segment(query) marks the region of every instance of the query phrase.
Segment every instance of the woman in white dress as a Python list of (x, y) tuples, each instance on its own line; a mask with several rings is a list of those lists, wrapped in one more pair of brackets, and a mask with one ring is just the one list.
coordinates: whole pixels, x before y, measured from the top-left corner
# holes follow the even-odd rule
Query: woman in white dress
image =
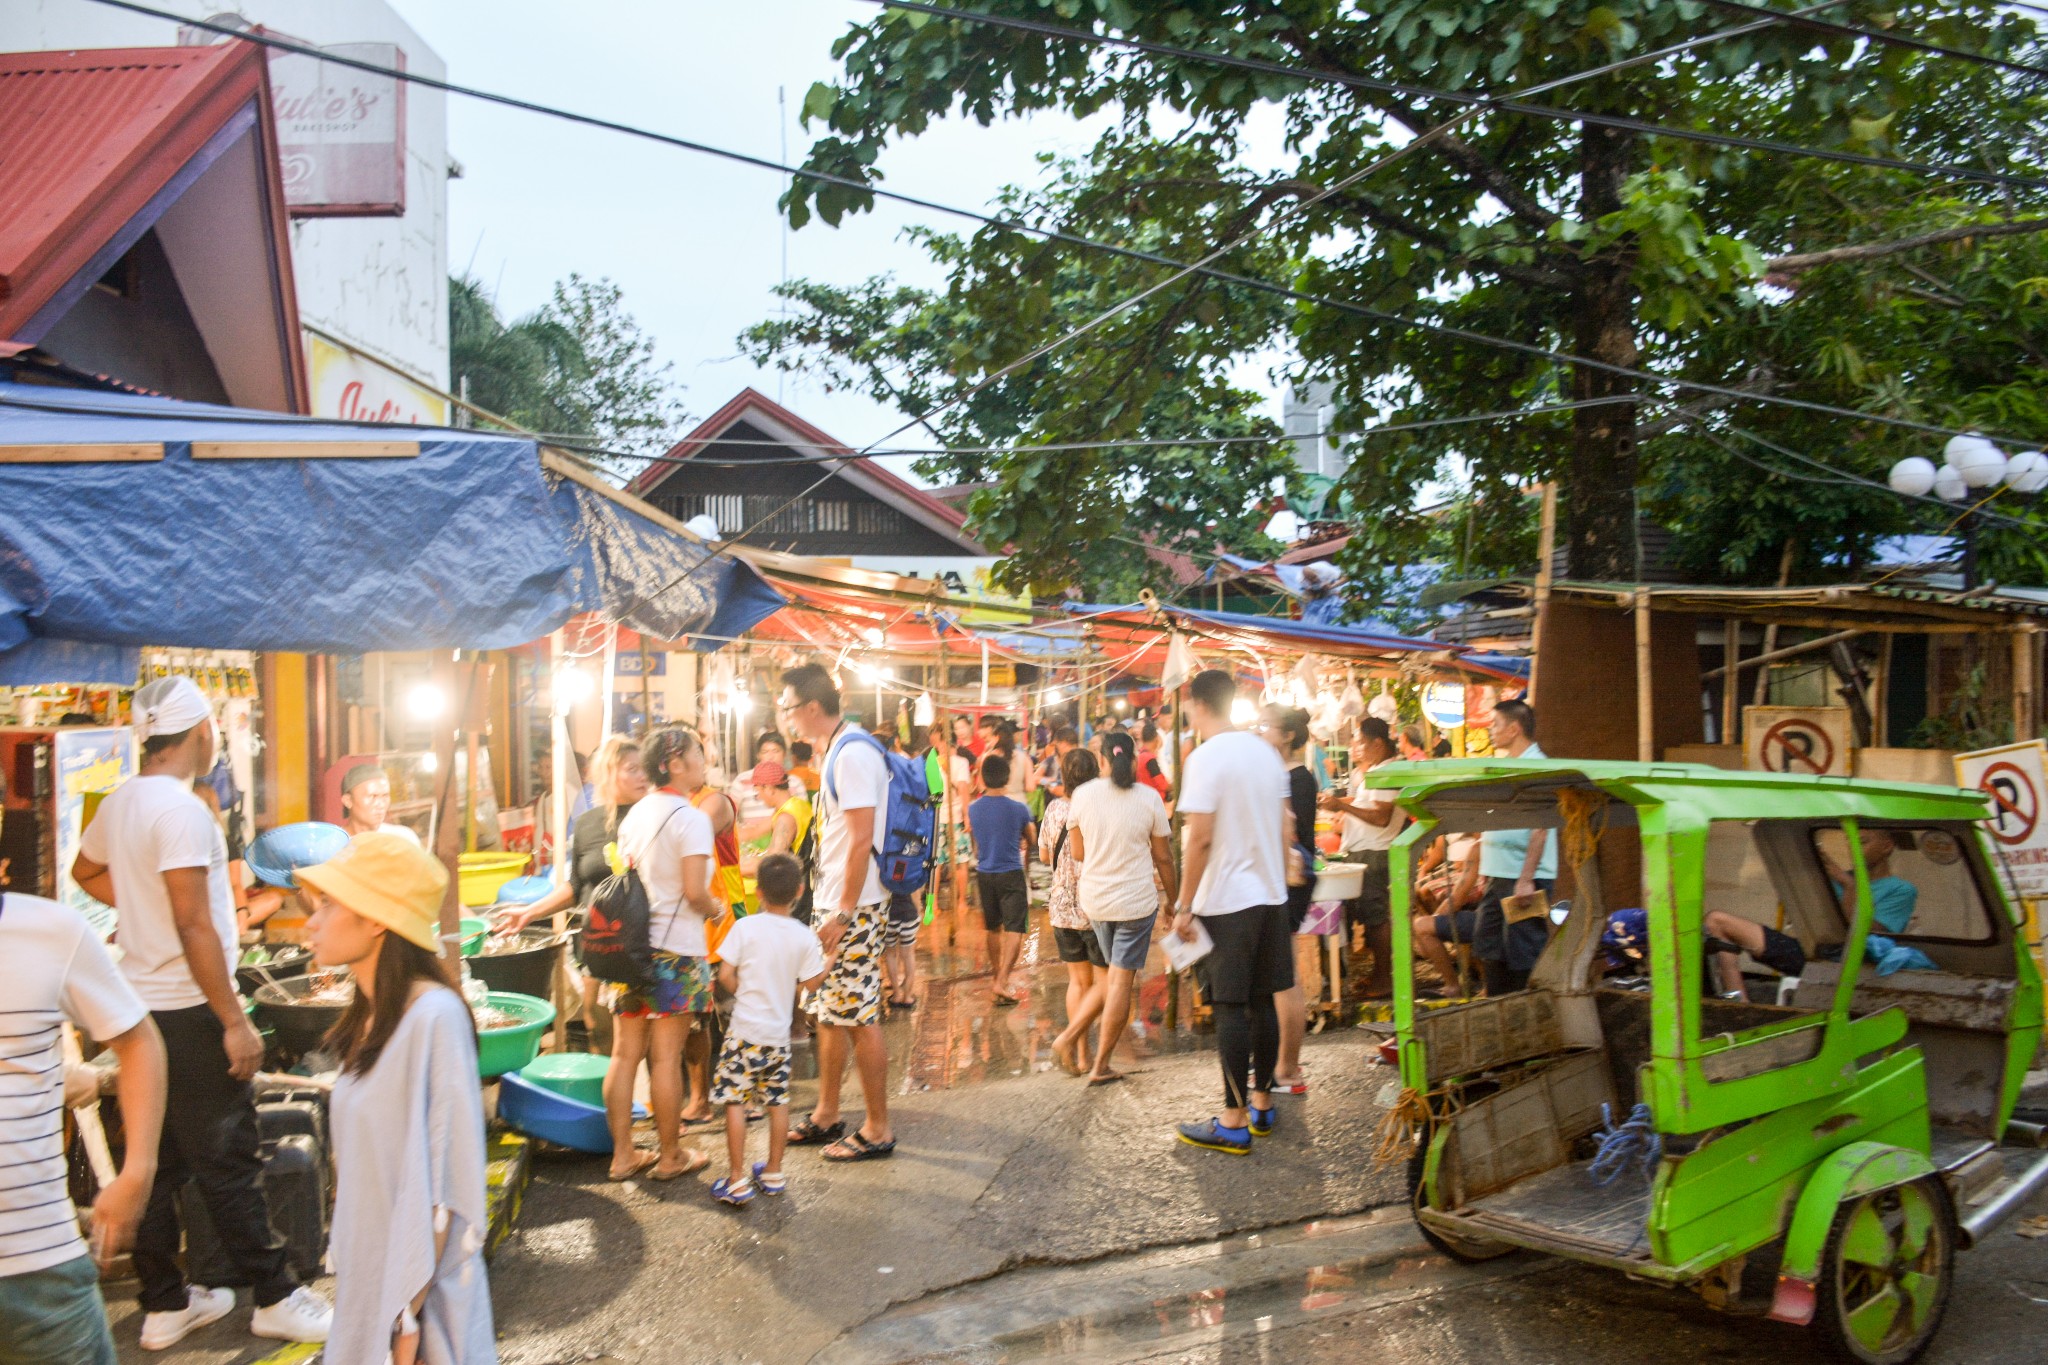
[(497, 1358), (483, 1251), (486, 1229), (484, 1130), (474, 1021), (438, 955), (438, 916), (448, 878), (443, 863), (399, 837), (375, 832), (360, 836), (332, 861), (299, 870), (298, 881), (315, 894), (309, 933), (316, 963), (351, 968), (357, 992), (325, 1042), (342, 1063), (329, 1105), (336, 1183), (329, 1259), (337, 1277), (333, 1322), (323, 1358), (331, 1365), (493, 1365)]

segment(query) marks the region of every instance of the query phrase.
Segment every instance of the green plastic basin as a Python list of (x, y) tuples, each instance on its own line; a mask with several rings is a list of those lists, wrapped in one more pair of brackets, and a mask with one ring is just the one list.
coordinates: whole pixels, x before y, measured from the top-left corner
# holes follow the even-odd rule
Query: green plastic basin
[(478, 1031), (478, 1055), (480, 1076), (487, 1079), (520, 1069), (535, 1061), (543, 1034), (555, 1019), (556, 1011), (550, 1003), (530, 996), (507, 992), (490, 992), (487, 997), (488, 1006), (520, 1020), (512, 1026)]
[(538, 1057), (519, 1072), (521, 1077), (546, 1090), (586, 1104), (603, 1107), (602, 1085), (610, 1059), (601, 1055), (585, 1053), (554, 1053)]

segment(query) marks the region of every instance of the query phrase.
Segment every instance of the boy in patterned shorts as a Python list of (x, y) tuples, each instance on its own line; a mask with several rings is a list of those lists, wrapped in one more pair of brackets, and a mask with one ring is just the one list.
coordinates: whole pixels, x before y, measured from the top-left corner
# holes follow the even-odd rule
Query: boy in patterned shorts
[[(787, 1188), (782, 1165), (788, 1131), (788, 1088), (791, 1071), (790, 1031), (799, 989), (815, 989), (826, 975), (827, 963), (817, 934), (790, 914), (802, 892), (804, 880), (801, 862), (787, 854), (773, 854), (761, 860), (757, 873), (760, 912), (736, 921), (718, 947), (720, 984), (735, 996), (732, 1015), (718, 1063), (709, 1101), (726, 1107), (729, 1175), (711, 1185), (713, 1198), (738, 1207), (751, 1201), (757, 1192), (779, 1196)], [(746, 1167), (747, 1104), (764, 1105), (769, 1119), (769, 1159)]]

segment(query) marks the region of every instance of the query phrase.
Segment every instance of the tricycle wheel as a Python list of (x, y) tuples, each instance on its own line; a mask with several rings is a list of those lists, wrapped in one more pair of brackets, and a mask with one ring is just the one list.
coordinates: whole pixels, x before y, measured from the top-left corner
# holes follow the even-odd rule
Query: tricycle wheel
[(1470, 1264), (1493, 1260), (1511, 1253), (1519, 1249), (1511, 1244), (1443, 1233), (1421, 1221), (1419, 1214), (1426, 1197), (1424, 1179), (1430, 1138), (1426, 1136), (1417, 1141), (1408, 1163), (1407, 1178), (1411, 1209), (1417, 1212), (1417, 1225), (1426, 1242), (1433, 1248), (1455, 1261)]
[(1956, 1240), (1954, 1214), (1945, 1188), (1932, 1177), (1849, 1199), (1839, 1210), (1825, 1250), (1815, 1320), (1839, 1358), (1862, 1365), (1905, 1365), (1923, 1352), (1939, 1328), (1951, 1289)]

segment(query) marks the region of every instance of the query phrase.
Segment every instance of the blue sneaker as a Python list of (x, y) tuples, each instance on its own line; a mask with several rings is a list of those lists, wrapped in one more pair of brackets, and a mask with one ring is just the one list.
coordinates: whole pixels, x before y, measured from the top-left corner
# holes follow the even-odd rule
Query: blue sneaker
[(1249, 1115), (1249, 1132), (1256, 1137), (1265, 1137), (1273, 1132), (1276, 1121), (1276, 1111), (1271, 1108), (1266, 1109), (1251, 1108), (1247, 1111)]
[(1252, 1148), (1251, 1129), (1226, 1127), (1213, 1117), (1206, 1120), (1178, 1125), (1177, 1132), (1180, 1141), (1196, 1147), (1232, 1154), (1248, 1154)]

